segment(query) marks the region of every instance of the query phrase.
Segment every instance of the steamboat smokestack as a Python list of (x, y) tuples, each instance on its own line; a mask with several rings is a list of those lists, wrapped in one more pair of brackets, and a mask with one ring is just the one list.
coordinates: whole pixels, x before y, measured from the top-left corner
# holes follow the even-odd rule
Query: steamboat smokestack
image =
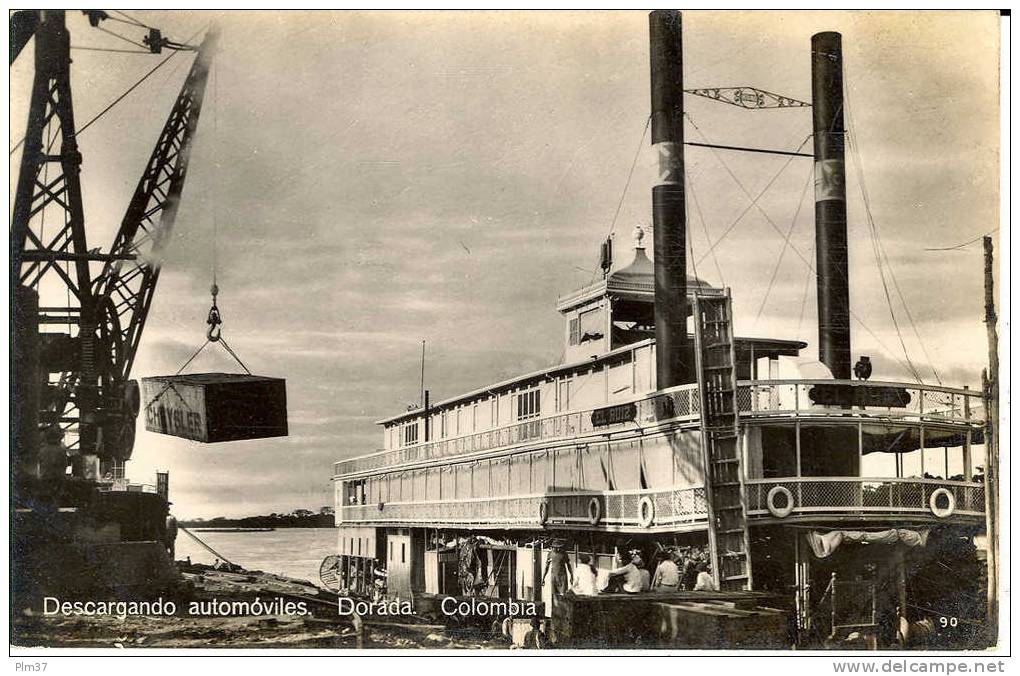
[(695, 381), (688, 359), (686, 321), (686, 237), (683, 147), (683, 99), (681, 15), (676, 10), (658, 10), (650, 13), (651, 127), (651, 143), (658, 153), (659, 179), (652, 192), (654, 239), (654, 271), (655, 287), (654, 306), (657, 388), (666, 388)]
[(816, 254), (819, 357), (836, 379), (849, 379), (851, 375), (850, 321), (844, 151), (843, 82), (841, 35), (835, 32), (823, 32), (812, 36), (812, 89), (815, 189)]

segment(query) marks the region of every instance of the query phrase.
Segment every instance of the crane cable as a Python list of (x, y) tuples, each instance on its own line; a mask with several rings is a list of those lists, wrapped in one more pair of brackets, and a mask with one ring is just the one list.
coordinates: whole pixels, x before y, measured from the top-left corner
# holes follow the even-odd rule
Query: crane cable
[[(217, 303), (217, 297), (219, 293), (218, 280), (218, 235), (219, 201), (214, 199), (213, 204), (212, 278), (211, 292), (212, 302), (206, 321), (208, 327), (206, 335), (207, 343), (212, 342), (219, 343), (225, 350), (244, 370), (250, 376), (251, 372), (223, 337), (221, 332), (222, 318)], [(213, 136), (214, 155), (219, 159), (218, 109), (219, 105), (218, 84), (218, 66), (214, 63), (211, 67), (212, 90)], [(216, 176), (218, 180), (219, 173), (217, 164)]]

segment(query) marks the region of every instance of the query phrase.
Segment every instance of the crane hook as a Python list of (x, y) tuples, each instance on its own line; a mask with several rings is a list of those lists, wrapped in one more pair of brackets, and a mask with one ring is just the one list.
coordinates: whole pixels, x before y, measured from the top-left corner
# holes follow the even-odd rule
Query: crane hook
[(207, 323), (209, 327), (207, 331), (207, 337), (210, 342), (216, 342), (220, 340), (221, 336), (221, 331), (220, 326), (222, 322), (220, 313), (216, 303), (216, 299), (218, 294), (218, 286), (214, 283), (211, 288), (212, 298), (212, 305), (209, 311), (207, 319)]

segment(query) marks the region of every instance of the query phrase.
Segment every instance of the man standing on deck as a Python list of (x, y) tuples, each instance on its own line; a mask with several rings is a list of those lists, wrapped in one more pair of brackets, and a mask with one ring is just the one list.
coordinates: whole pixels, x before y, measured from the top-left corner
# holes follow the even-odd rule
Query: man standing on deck
[(166, 520), (165, 538), (164, 543), (167, 550), (170, 556), (171, 561), (175, 561), (175, 541), (178, 534), (178, 524), (176, 519), (173, 515), (168, 513)]
[(542, 579), (543, 586), (551, 570), (553, 574), (552, 579), (552, 591), (553, 603), (570, 588), (574, 574), (568, 557), (564, 550), (564, 543), (560, 541), (555, 541), (551, 552), (547, 560)]

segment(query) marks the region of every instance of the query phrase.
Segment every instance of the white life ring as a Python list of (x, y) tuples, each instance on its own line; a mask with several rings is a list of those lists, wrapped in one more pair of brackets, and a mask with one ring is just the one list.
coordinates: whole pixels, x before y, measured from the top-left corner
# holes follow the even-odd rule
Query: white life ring
[(589, 501), (588, 506), (588, 514), (590, 525), (598, 525), (601, 519), (602, 513), (602, 508), (600, 500), (596, 497), (592, 497)]
[[(945, 518), (950, 516), (955, 512), (956, 506), (956, 498), (954, 494), (943, 486), (932, 492), (929, 499), (929, 504), (932, 514), (938, 518)], [(947, 498), (947, 506), (943, 508), (938, 507), (938, 498), (943, 495)]]
[(655, 512), (654, 504), (650, 497), (644, 495), (639, 502), (639, 507), (638, 512), (640, 526), (646, 528), (650, 527), (654, 521)]
[(544, 526), (547, 522), (548, 518), (549, 505), (548, 500), (541, 500), (539, 507), (539, 515), (538, 517), (540, 525)]
[[(775, 518), (784, 518), (790, 515), (794, 509), (795, 503), (792, 492), (785, 486), (780, 485), (774, 487), (768, 492), (766, 502), (769, 511)], [(776, 496), (782, 494), (786, 496), (786, 505), (783, 507), (778, 507), (775, 503)]]

